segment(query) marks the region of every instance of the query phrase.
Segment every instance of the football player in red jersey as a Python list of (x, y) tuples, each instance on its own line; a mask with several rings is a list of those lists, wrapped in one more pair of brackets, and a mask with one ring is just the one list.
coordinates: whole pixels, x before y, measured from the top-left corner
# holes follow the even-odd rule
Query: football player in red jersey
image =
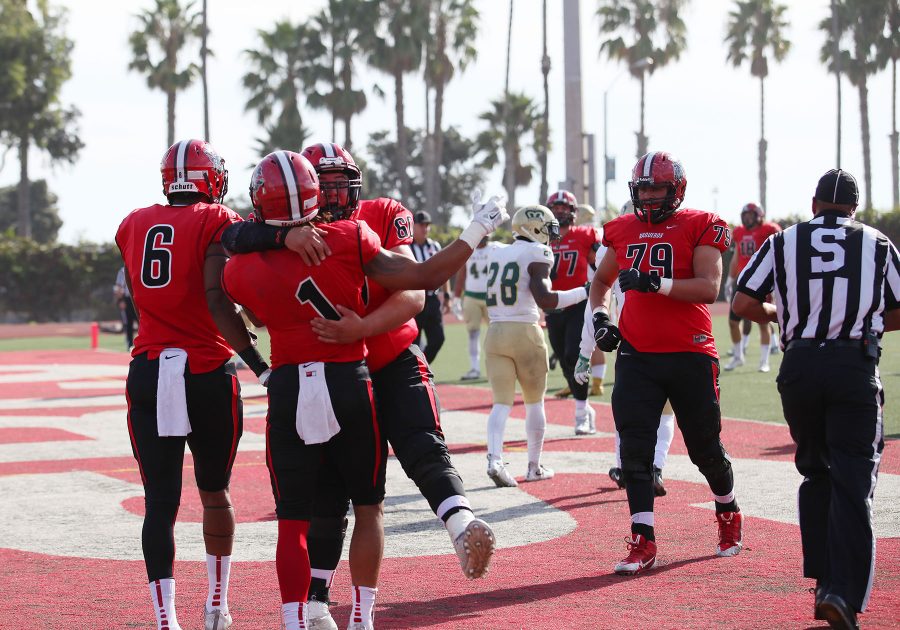
[(234, 366), (228, 363), (234, 349), (263, 378), (268, 367), (252, 345), (249, 334), (235, 307), (222, 292), (219, 280), (227, 257), (219, 240), (225, 227), (242, 219), (220, 203), (227, 189), (227, 175), (222, 158), (202, 140), (184, 140), (167, 149), (161, 164), (163, 191), (169, 202), (132, 211), (122, 222), (116, 235), (140, 323), (127, 380), (128, 428), (145, 491), (145, 511), (142, 545), (158, 627), (179, 628), (174, 603), (174, 524), (180, 502), (185, 442), (192, 451), (195, 477), (203, 507), (203, 528), (210, 588), (205, 609), (205, 628), (225, 628), (231, 625), (227, 595), (235, 521), (229, 493), (229, 480), (242, 427), (242, 403)]
[[(746, 266), (753, 255), (770, 236), (782, 230), (777, 224), (765, 221), (765, 210), (756, 203), (748, 203), (741, 209), (741, 225), (736, 227), (733, 233), (734, 254), (731, 259), (726, 282), (726, 296), (730, 299), (734, 284), (739, 274)], [(733, 343), (733, 358), (723, 369), (730, 371), (744, 364), (744, 354), (748, 341), (749, 333), (742, 339), (740, 327), (741, 319), (730, 308), (729, 313), (729, 323), (731, 339)], [(760, 330), (761, 356), (758, 371), (763, 372), (770, 372), (769, 356), (773, 340), (769, 324), (759, 324)]]
[[(718, 378), (719, 368), (708, 306), (717, 298), (722, 274), (721, 254), (730, 244), (731, 236), (727, 224), (715, 214), (692, 209), (679, 209), (686, 190), (686, 176), (681, 163), (666, 152), (652, 152), (641, 157), (633, 169), (630, 187), (635, 214), (614, 219), (604, 226), (603, 244), (608, 248), (592, 281), (590, 293), (596, 344), (602, 351), (618, 350), (612, 403), (615, 425), (619, 433), (622, 468), (632, 521), (628, 556), (616, 565), (615, 573), (630, 575), (652, 567), (655, 562), (653, 463), (660, 416), (667, 398), (671, 403), (692, 462), (706, 478), (714, 496), (719, 534), (717, 556), (735, 556), (742, 548), (742, 516), (735, 500), (732, 467), (720, 440), (721, 418)], [(617, 327), (611, 323), (605, 301), (616, 279), (627, 294)]]
[[(282, 591), (283, 619), (287, 628), (310, 627), (311, 616), (306, 601), (311, 576), (310, 557), (305, 553), (311, 515), (330, 511), (330, 536), (340, 539), (348, 496), (353, 501), (356, 524), (350, 551), (354, 598), (354, 621), (370, 628), (383, 540), (381, 522), (386, 446), (373, 412), (372, 385), (365, 362), (365, 333), (347, 340), (343, 329), (322, 328), (323, 320), (346, 319), (367, 328), (365, 295), (370, 299), (391, 299), (386, 291), (377, 297), (373, 285), (365, 285), (366, 274), (386, 289), (431, 288), (441, 285), (466, 261), (477, 243), (501, 221), (504, 213), (494, 199), (479, 205), (475, 220), (457, 242), (422, 264), (380, 248), (380, 238), (365, 222), (351, 219), (334, 200), (350, 193), (349, 185), (331, 186), (338, 178), (328, 180), (320, 193), (318, 177), (306, 157), (281, 150), (265, 158), (254, 173), (251, 190), (257, 220), (283, 229), (313, 221), (330, 250), (326, 266), (306, 265), (286, 248), (234, 257), (225, 269), (225, 290), (270, 328), (273, 370), (269, 384), (268, 459), (279, 520), (278, 571)], [(461, 529), (455, 539), (472, 577), (483, 572), (493, 550), (493, 535), (487, 525), (472, 516), (456, 471), (450, 466), (438, 425), (432, 425), (435, 435), (409, 429), (412, 441), (399, 441), (396, 446), (416, 454), (404, 463), (416, 469), (416, 481), (429, 484), (429, 490), (452, 495), (434, 508), (448, 514), (447, 526)], [(431, 419), (436, 418), (438, 405), (428, 369), (420, 354), (408, 349), (410, 330), (396, 330), (396, 321), (387, 329), (395, 340), (386, 339), (379, 374), (389, 376), (391, 367), (406, 366), (406, 376), (414, 370), (420, 395), (406, 398), (416, 411), (427, 405)], [(383, 203), (372, 215), (399, 243), (409, 236), (408, 217), (397, 204)], [(306, 409), (304, 388), (315, 386), (322, 409), (316, 412)], [(347, 159), (337, 166), (333, 154), (326, 165), (347, 179)], [(259, 239), (252, 228), (241, 226), (237, 241)], [(444, 455), (423, 452), (439, 439)], [(418, 302), (418, 296), (400, 295), (397, 302)], [(378, 399), (380, 404), (394, 405), (390, 392)], [(322, 418), (311, 430), (303, 418)], [(396, 317), (384, 310), (372, 319)], [(305, 385), (313, 371), (319, 381)]]
[[(554, 263), (551, 273), (552, 291), (565, 291), (585, 285), (589, 279), (588, 267), (595, 264), (596, 253), (600, 246), (599, 234), (591, 225), (574, 225), (577, 213), (577, 200), (570, 191), (562, 190), (550, 195), (545, 205), (553, 212), (560, 224), (560, 239), (553, 242)], [(574, 380), (574, 369), (578, 361), (580, 341), (585, 309), (583, 305), (577, 304), (560, 310), (547, 312), (545, 317), (550, 343), (569, 386), (558, 392), (557, 396), (567, 396), (570, 392), (575, 400), (575, 435), (595, 434), (595, 412), (587, 401), (589, 386)]]

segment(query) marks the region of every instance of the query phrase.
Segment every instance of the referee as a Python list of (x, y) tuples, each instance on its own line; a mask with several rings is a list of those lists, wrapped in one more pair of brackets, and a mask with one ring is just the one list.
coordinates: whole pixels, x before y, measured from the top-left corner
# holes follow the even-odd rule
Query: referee
[[(883, 332), (900, 329), (900, 260), (897, 249), (882, 233), (853, 219), (860, 196), (855, 178), (843, 170), (830, 170), (819, 180), (812, 203), (814, 218), (768, 238), (740, 275), (732, 308), (737, 315), (761, 323), (778, 322), (785, 353), (777, 381), (784, 414), (797, 448), (795, 464), (804, 479), (799, 489), (798, 502), (805, 577), (815, 578), (815, 619), (827, 619), (833, 628), (858, 628), (856, 614), (866, 609), (874, 575), (875, 545), (871, 517), (874, 489), (883, 446), (883, 392), (878, 370), (879, 342)], [(774, 290), (775, 304), (765, 304), (766, 295)]]
[[(443, 313), (449, 312), (450, 298), (448, 287), (446, 283), (439, 291), (426, 291), (425, 305), (422, 310), (415, 318), (420, 333), (414, 343), (419, 346), (429, 364), (433, 362), (444, 342), (445, 338), (443, 326)], [(441, 250), (440, 244), (427, 236), (432, 222), (430, 214), (425, 211), (419, 211), (414, 214), (413, 242), (409, 245), (417, 262), (424, 262)], [(422, 348), (421, 340), (423, 332), (428, 344)], [(443, 296), (443, 301), (438, 296), (439, 292)]]

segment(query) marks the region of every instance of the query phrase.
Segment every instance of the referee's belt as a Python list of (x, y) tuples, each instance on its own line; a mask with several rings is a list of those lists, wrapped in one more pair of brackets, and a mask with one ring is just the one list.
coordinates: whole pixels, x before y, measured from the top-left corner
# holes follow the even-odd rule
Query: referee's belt
[(827, 348), (862, 348), (864, 344), (861, 339), (798, 339), (789, 341), (785, 347), (785, 351), (789, 351), (796, 348), (810, 348), (814, 347)]

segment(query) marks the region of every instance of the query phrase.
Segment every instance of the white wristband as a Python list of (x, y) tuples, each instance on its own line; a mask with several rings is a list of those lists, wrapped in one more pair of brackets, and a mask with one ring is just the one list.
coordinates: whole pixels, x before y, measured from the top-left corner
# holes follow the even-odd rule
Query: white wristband
[(578, 303), (586, 299), (587, 297), (587, 290), (584, 286), (557, 292), (558, 300), (556, 308), (559, 309), (563, 309)]
[(673, 285), (673, 279), (667, 278), (660, 278), (660, 287), (657, 293), (664, 295), (669, 295), (672, 289)]
[(477, 222), (473, 221), (465, 229), (457, 239), (467, 243), (473, 251), (477, 248), (477, 246), (488, 233), (487, 229), (484, 226)]

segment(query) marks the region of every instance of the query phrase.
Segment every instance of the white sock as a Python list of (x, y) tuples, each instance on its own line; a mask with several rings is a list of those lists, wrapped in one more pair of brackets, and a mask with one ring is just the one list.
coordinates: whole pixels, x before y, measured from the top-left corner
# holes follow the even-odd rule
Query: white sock
[(527, 440), (528, 462), (540, 463), (545, 431), (546, 420), (543, 401), (537, 403), (525, 404), (526, 416), (526, 432)]
[(480, 371), (480, 363), (479, 342), (480, 330), (476, 330), (472, 331), (468, 331), (468, 338), (469, 342), (468, 347), (469, 351), (470, 365), (472, 370)]
[(155, 612), (158, 630), (175, 630), (181, 628), (178, 624), (175, 607), (175, 582), (174, 578), (159, 579), (149, 583), (149, 589)]
[(488, 449), (488, 454), (493, 458), (502, 459), (503, 438), (506, 422), (512, 408), (510, 405), (494, 404), (488, 418), (488, 429), (487, 433)]
[(586, 412), (587, 399), (581, 400), (575, 399), (575, 410), (576, 416), (583, 416)]
[(607, 364), (605, 363), (599, 364), (591, 366), (591, 373), (594, 378), (603, 379), (605, 376)]
[(741, 345), (742, 353), (742, 354), (745, 353), (748, 347), (750, 336), (748, 335), (742, 335)]
[(639, 524), (643, 524), (654, 528), (654, 512), (639, 512), (631, 515), (632, 523)]
[(284, 630), (306, 630), (307, 626), (307, 603), (293, 602), (282, 604), (282, 617)]
[(364, 623), (367, 628), (374, 628), (374, 608), (376, 596), (378, 589), (370, 587), (360, 586), (353, 585), (354, 599), (353, 607), (350, 618), (350, 623)]
[(225, 615), (228, 611), (227, 596), (230, 572), (231, 556), (219, 556), (211, 555), (207, 553), (206, 558), (209, 586), (208, 596), (206, 604), (206, 610), (221, 609)]
[(743, 346), (742, 342), (739, 342), (733, 345), (733, 356), (735, 360), (743, 360)]
[(664, 469), (668, 453), (674, 434), (675, 416), (671, 414), (661, 414), (659, 427), (657, 433), (657, 439), (654, 458), (654, 464), (655, 468)]
[(469, 509), (460, 509), (448, 518), (445, 525), (451, 540), (455, 542), (458, 537), (464, 532), (469, 523), (475, 519), (473, 512)]
[(761, 355), (760, 364), (768, 363), (770, 353), (771, 349), (771, 344), (762, 344), (761, 347)]

